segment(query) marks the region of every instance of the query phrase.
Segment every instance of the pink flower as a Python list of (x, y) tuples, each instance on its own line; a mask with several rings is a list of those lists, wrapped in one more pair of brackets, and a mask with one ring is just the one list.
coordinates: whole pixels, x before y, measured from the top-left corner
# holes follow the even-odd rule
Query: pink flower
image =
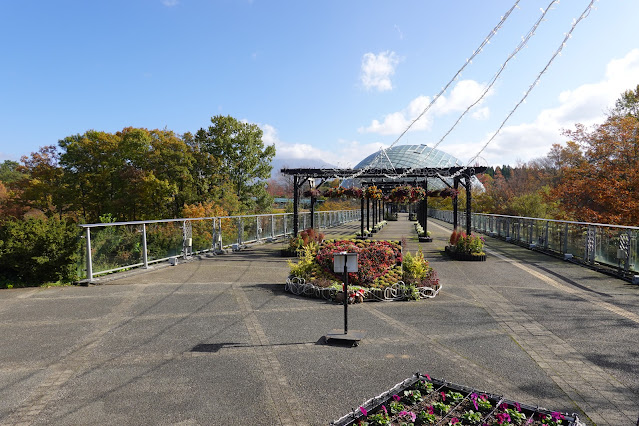
[(442, 397), (442, 399), (445, 403), (446, 397), (446, 396), (445, 392), (441, 391), (443, 392), (440, 392), (440, 393)]
[(516, 409), (516, 411), (520, 412), (521, 411), (521, 407), (519, 403), (515, 402), (514, 404)]
[(359, 407), (359, 409), (364, 416), (367, 416), (368, 414), (367, 410), (363, 407)]
[(401, 411), (399, 414), (399, 418), (406, 417), (410, 418), (413, 423), (416, 419), (416, 414), (412, 412), (406, 411)]
[(424, 376), (430, 381), (431, 381), (431, 377), (427, 374)]
[(498, 422), (500, 425), (506, 422), (510, 422), (511, 420), (511, 419), (508, 413), (498, 413), (496, 415)]
[(385, 415), (388, 415), (388, 412), (385, 406), (386, 405), (382, 405), (382, 411), (384, 411)]
[(397, 402), (399, 402), (401, 398), (400, 399), (399, 395), (396, 394), (391, 397)]
[(564, 417), (561, 413), (557, 412), (552, 412), (551, 414), (551, 418), (556, 422), (560, 420), (564, 419)]
[(452, 425), (458, 424), (460, 422), (458, 418), (454, 417), (450, 420), (449, 424)]
[(478, 406), (477, 402), (478, 396), (476, 393), (472, 393), (470, 396), (470, 397), (475, 408), (475, 410), (478, 410)]

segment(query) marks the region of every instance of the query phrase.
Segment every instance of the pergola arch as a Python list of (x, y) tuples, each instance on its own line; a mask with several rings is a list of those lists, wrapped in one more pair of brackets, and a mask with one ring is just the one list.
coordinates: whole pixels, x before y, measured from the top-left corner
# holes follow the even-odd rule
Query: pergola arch
[[(281, 169), (281, 173), (293, 177), (294, 195), (294, 224), (293, 235), (297, 236), (299, 229), (299, 209), (300, 187), (309, 179), (350, 179), (357, 178), (362, 185), (375, 185), (389, 190), (400, 185), (405, 185), (419, 182), (427, 192), (428, 178), (437, 178), (450, 187), (446, 179), (452, 179), (452, 188), (458, 191), (460, 183), (465, 189), (467, 194), (466, 203), (466, 233), (471, 234), (472, 179), (475, 174), (486, 172), (487, 167), (479, 166), (473, 167), (453, 166), (442, 168), (437, 167), (381, 169), (377, 168), (370, 168), (365, 170), (353, 169), (288, 168)], [(427, 196), (419, 205), (418, 220), (424, 229), (427, 230)], [(458, 205), (457, 196), (453, 200), (453, 219), (455, 230), (458, 225)], [(361, 222), (362, 232), (364, 225), (364, 215), (362, 215)], [(361, 204), (362, 212), (364, 209), (364, 197)], [(367, 207), (367, 218), (370, 217), (370, 211)]]

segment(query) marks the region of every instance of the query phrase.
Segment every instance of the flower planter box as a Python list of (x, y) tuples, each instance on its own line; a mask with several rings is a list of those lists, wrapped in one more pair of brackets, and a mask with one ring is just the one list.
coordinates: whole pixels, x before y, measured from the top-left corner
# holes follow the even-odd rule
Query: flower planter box
[(409, 213), (409, 221), (417, 221), (417, 214), (413, 213)]
[(418, 238), (419, 242), (432, 242), (432, 237), (426, 236), (419, 236)]
[(446, 254), (455, 260), (466, 261), (486, 261), (486, 255), (477, 255), (462, 253), (458, 253), (447, 246), (445, 249)]
[[(501, 424), (507, 418), (518, 416), (522, 418), (521, 423), (528, 425), (542, 425), (542, 419), (561, 419), (561, 424), (569, 426), (584, 426), (576, 414), (567, 414), (519, 403), (503, 397), (416, 373), (411, 377), (397, 384), (387, 391), (365, 402), (358, 409), (329, 424), (337, 426), (348, 426), (372, 420), (377, 416), (384, 416), (389, 424), (414, 423), (417, 417), (419, 424), (425, 424), (419, 417), (430, 413), (434, 424), (448, 424), (456, 417), (460, 424), (470, 424), (462, 421), (463, 416), (473, 411), (480, 419), (476, 424)], [(437, 404), (444, 404), (449, 407), (444, 411), (437, 408)], [(402, 405), (401, 411), (397, 410), (397, 403)], [(518, 424), (515, 422), (507, 424)]]
[(297, 257), (297, 253), (295, 250), (291, 250), (287, 248), (288, 249), (281, 249), (280, 253), (281, 257)]

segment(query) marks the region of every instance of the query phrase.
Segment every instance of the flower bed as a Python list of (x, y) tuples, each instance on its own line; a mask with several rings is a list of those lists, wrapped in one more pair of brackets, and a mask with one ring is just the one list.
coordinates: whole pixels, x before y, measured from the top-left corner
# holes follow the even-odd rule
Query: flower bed
[(414, 256), (407, 252), (403, 255), (400, 243), (388, 241), (356, 240), (327, 240), (318, 245), (312, 244), (303, 247), (300, 252), (300, 257), (297, 263), (289, 261), (291, 272), (285, 287), (286, 291), (296, 294), (335, 300), (343, 300), (343, 276), (333, 272), (333, 254), (345, 252), (358, 253), (358, 272), (349, 274), (348, 298), (355, 302), (367, 300), (415, 300), (435, 297), (440, 290), (441, 286), (434, 270), (429, 266), (420, 249)]
[(457, 425), (531, 425), (536, 426), (541, 425), (584, 426), (576, 414), (569, 415), (539, 407), (535, 407), (509, 400), (497, 395), (486, 393), (417, 373), (412, 377), (407, 379), (382, 394), (363, 403), (360, 408), (331, 423), (336, 426), (359, 425), (429, 425), (434, 424)]

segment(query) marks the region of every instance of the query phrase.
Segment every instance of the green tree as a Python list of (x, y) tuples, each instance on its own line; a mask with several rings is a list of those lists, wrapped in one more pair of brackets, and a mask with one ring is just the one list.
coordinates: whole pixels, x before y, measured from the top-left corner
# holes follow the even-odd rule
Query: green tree
[(61, 150), (60, 163), (64, 171), (64, 179), (69, 194), (68, 201), (74, 210), (81, 211), (86, 221), (95, 221), (102, 215), (110, 213), (120, 220), (155, 219), (179, 215), (184, 204), (194, 201), (192, 166), (193, 160), (191, 149), (185, 142), (171, 131), (139, 129), (130, 127), (114, 134), (91, 130), (82, 135), (69, 136), (59, 142)]
[(19, 164), (18, 162), (10, 160), (6, 160), (0, 164), (0, 182), (6, 184), (10, 184), (19, 180), (23, 177), (23, 174), (18, 170)]
[(55, 218), (48, 219), (6, 220), (0, 222), (0, 281), (17, 282), (23, 285), (31, 286), (49, 282), (71, 282), (77, 278), (77, 263), (79, 259), (79, 229), (74, 222)]
[(615, 108), (611, 112), (611, 117), (632, 117), (639, 120), (639, 83), (633, 92), (633, 90), (625, 91), (615, 103)]
[(265, 146), (262, 140), (262, 131), (257, 125), (239, 121), (232, 117), (219, 115), (211, 118), (211, 125), (206, 129), (202, 128), (196, 134), (194, 140), (200, 150), (210, 154), (220, 162), (220, 173), (228, 177), (233, 186), (235, 193), (247, 211), (264, 211), (271, 205), (272, 199), (266, 191), (266, 181), (269, 177), (272, 168), (271, 161), (275, 154), (275, 146)]

